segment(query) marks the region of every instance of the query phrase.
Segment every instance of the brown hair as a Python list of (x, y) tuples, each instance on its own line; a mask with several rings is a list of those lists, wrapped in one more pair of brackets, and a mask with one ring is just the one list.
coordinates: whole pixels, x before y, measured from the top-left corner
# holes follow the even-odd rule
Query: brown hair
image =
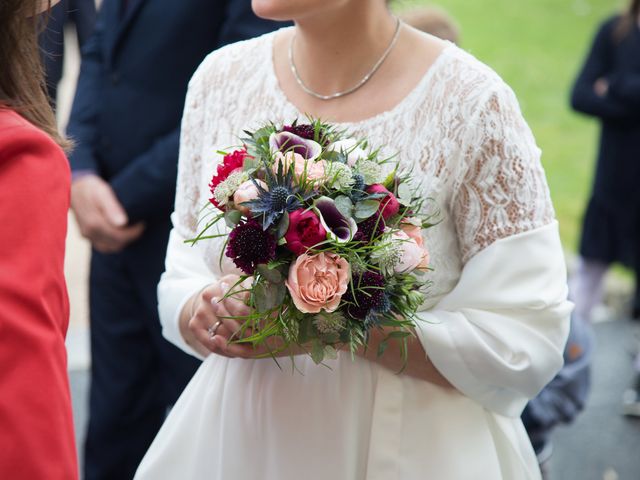
[(45, 19), (39, 13), (41, 6), (46, 3), (41, 0), (1, 0), (0, 5), (0, 108), (8, 108), (14, 110), (30, 122), (41, 129), (54, 139), (61, 147), (69, 149), (70, 144), (59, 132), (53, 112), (47, 97), (42, 63), (39, 51), (37, 37)]
[(631, 32), (638, 21), (640, 16), (640, 0), (632, 0), (629, 7), (625, 13), (623, 13), (618, 21), (614, 31), (614, 39), (619, 42), (623, 41)]
[(459, 43), (459, 27), (447, 12), (442, 9), (434, 7), (425, 7), (407, 11), (401, 17), (406, 23), (422, 31), (443, 39), (448, 40), (455, 43)]

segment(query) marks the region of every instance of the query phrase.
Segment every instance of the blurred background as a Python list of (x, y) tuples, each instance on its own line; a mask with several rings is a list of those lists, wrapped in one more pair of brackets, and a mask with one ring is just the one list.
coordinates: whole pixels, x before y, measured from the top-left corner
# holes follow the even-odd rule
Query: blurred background
[[(606, 18), (625, 6), (627, 2), (611, 0), (441, 0), (436, 2), (396, 0), (393, 8), (399, 12), (425, 5), (435, 5), (443, 8), (455, 19), (460, 31), (460, 45), (497, 71), (516, 92), (525, 115), (543, 152), (543, 161), (559, 221), (569, 269), (574, 267), (583, 213), (590, 192), (598, 142), (599, 127), (597, 121), (573, 113), (569, 107), (569, 91), (586, 55), (598, 25)], [(561, 480), (640, 479), (640, 419), (621, 415), (621, 398), (633, 375), (631, 362), (637, 348), (640, 322), (629, 320), (629, 304), (633, 288), (631, 275), (619, 266), (606, 275), (604, 303), (594, 313), (596, 344), (593, 368), (593, 387), (586, 409), (573, 424), (559, 428), (553, 435), (554, 452), (550, 464), (552, 478)], [(71, 323), (68, 337), (69, 365), (79, 447), (86, 427), (86, 410), (90, 360), (88, 334), (87, 283), (89, 246), (80, 236), (74, 221), (70, 215), (66, 269), (71, 299)], [(57, 113), (60, 125), (65, 128), (79, 68), (78, 44), (76, 34), (70, 30), (65, 34), (65, 57)]]

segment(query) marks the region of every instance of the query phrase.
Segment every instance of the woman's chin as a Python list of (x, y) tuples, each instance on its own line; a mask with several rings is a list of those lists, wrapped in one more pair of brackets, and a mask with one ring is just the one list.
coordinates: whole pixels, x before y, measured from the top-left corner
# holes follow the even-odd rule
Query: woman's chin
[(252, 8), (255, 14), (261, 18), (277, 21), (290, 21), (313, 14), (315, 12), (320, 12), (329, 5), (333, 3), (339, 3), (344, 0), (252, 0)]

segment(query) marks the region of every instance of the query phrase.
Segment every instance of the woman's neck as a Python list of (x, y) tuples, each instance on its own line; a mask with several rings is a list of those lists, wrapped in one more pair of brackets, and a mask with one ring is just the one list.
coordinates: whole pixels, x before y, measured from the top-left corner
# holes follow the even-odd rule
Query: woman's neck
[(293, 55), (296, 66), (302, 79), (308, 87), (319, 93), (327, 94), (341, 91), (353, 86), (367, 74), (384, 53), (392, 40), (396, 26), (396, 21), (382, 2), (352, 2), (352, 5), (338, 9), (334, 12), (324, 13), (321, 18), (304, 18), (296, 21), (296, 32), (293, 41)]

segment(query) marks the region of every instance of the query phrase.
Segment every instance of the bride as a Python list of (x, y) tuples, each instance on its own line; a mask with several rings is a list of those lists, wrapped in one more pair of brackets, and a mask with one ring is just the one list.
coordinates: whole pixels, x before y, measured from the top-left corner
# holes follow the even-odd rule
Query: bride
[[(560, 369), (571, 306), (566, 299), (564, 260), (539, 151), (511, 90), (493, 71), (454, 45), (419, 32), (395, 20), (383, 0), (253, 0), (257, 16), (294, 22), (296, 26), (215, 51), (203, 62), (190, 83), (183, 122), (176, 207), (164, 275), (159, 286), (160, 310), (166, 338), (204, 361), (166, 421), (136, 473), (136, 479), (281, 480), (540, 479), (537, 462), (519, 418), (522, 408)], [(424, 233), (433, 261), (433, 286), (425, 300), (410, 349), (408, 366), (400, 375), (401, 355), (390, 347), (381, 359), (372, 354), (385, 332), (372, 334), (371, 348), (354, 359), (344, 352), (325, 369), (304, 356), (295, 357), (298, 371), (293, 374), (286, 360), (257, 359), (252, 347), (226, 344), (239, 325), (223, 316), (236, 315), (247, 307), (233, 298), (217, 303), (237, 277), (229, 258), (219, 263), (223, 240), (187, 246), (182, 241), (196, 235), (198, 214), (210, 195), (207, 186), (218, 158), (216, 151), (237, 144), (239, 132), (269, 120), (286, 125), (308, 114), (338, 123), (357, 137), (367, 137), (389, 154), (399, 152), (402, 168), (420, 175), (424, 190), (440, 208), (442, 223)]]

